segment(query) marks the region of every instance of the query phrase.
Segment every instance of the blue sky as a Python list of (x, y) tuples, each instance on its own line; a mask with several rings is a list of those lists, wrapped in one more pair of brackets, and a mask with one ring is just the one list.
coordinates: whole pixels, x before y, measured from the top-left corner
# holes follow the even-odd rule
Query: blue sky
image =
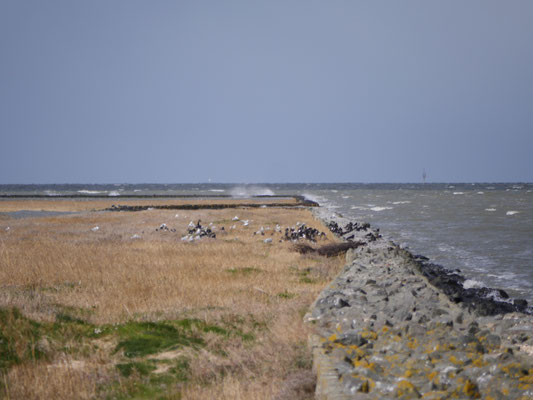
[(159, 1), (55, 1), (0, 0), (0, 183), (208, 182), (419, 182), (425, 167), (429, 181), (446, 182), (497, 181), (533, 181), (533, 2), (528, 0), (428, 1)]

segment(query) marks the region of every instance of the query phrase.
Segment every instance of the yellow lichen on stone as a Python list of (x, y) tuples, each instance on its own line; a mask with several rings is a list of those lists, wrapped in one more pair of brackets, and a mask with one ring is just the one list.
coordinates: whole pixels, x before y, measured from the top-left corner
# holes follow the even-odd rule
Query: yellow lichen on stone
[(426, 375), (428, 380), (433, 382), (434, 383), (438, 385), (440, 382), (439, 376), (437, 371), (432, 371), (432, 372)]
[(527, 371), (523, 368), (521, 364), (517, 363), (513, 363), (500, 367), (502, 371), (506, 373), (509, 377), (514, 378), (520, 378), (527, 374)]
[(377, 340), (378, 336), (376, 332), (366, 330), (361, 333), (361, 337), (365, 338), (363, 339)]
[(410, 368), (409, 368), (405, 371), (404, 376), (405, 378), (409, 378), (418, 373), (418, 370)]
[(449, 395), (450, 394), (446, 391), (431, 391), (424, 393), (422, 396), (422, 398), (427, 398), (438, 399), (436, 398), (442, 399), (447, 398)]
[(419, 393), (417, 389), (412, 383), (407, 380), (400, 380), (397, 385), (397, 387), (396, 396), (399, 397), (416, 394), (418, 398), (419, 397)]
[(463, 363), (462, 361), (457, 358), (453, 355), (452, 354), (449, 358), (450, 362), (451, 362), (456, 365), (462, 365)]
[(533, 375), (531, 371), (532, 371), (531, 369), (528, 373), (528, 375), (523, 376), (518, 380), (523, 383), (528, 383), (533, 384)]
[(467, 380), (464, 385), (462, 390), (464, 394), (471, 398), (480, 398), (481, 396), (479, 392), (478, 387), (474, 383), (469, 380)]
[(385, 358), (388, 361), (392, 363), (393, 363), (399, 360), (399, 355), (397, 354), (393, 354), (391, 355), (386, 355)]
[(352, 365), (353, 363), (354, 367), (360, 367), (369, 369), (374, 370), (376, 365), (373, 363), (368, 362), (365, 358), (358, 358), (352, 360)]
[(375, 382), (370, 378), (356, 374), (352, 374), (350, 375), (354, 378), (359, 379), (363, 382), (359, 390), (359, 392), (365, 393), (369, 393), (373, 390), (375, 386)]
[(478, 357), (480, 358), (475, 358), (472, 363), (473, 366), (480, 368), (485, 366), (488, 365), (488, 362), (484, 361), (482, 357)]
[(333, 334), (329, 337), (328, 336), (328, 341), (332, 342), (336, 340), (337, 339), (337, 335), (335, 333)]
[(350, 345), (349, 348), (352, 352), (352, 353), (355, 352), (359, 357), (365, 356), (365, 352), (360, 348), (356, 345)]
[(412, 350), (416, 349), (417, 348), (419, 344), (417, 338), (412, 338), (407, 342), (407, 346)]

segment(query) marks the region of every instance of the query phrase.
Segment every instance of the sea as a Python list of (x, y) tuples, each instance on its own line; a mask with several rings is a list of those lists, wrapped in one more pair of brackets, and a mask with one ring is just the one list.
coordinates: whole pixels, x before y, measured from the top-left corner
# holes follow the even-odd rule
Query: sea
[(6, 195), (55, 197), (64, 195), (93, 197), (98, 196), (115, 197), (120, 205), (120, 199), (130, 196), (221, 196), (244, 197), (258, 195), (303, 195), (331, 211), (355, 220), (368, 222), (375, 228), (379, 228), (382, 235), (414, 253), (426, 256), (433, 262), (452, 270), (459, 269), (466, 278), (465, 284), (469, 287), (489, 287), (503, 289), (512, 297), (525, 299), (533, 305), (533, 183), (450, 183), (394, 184), (309, 183), (295, 184), (106, 184), (0, 185), (0, 202)]

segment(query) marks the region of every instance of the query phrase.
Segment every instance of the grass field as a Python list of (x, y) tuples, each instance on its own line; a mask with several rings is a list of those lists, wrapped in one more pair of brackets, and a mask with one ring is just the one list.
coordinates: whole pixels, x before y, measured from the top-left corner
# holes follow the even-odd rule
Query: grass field
[[(314, 379), (311, 369), (311, 355), (306, 346), (309, 327), (303, 324), (302, 317), (313, 300), (344, 264), (344, 257), (327, 258), (317, 255), (301, 255), (273, 229), (278, 224), (284, 229), (302, 222), (326, 232), (326, 228), (305, 209), (268, 208), (188, 211), (96, 212), (85, 211), (105, 208), (101, 201), (0, 201), (0, 212), (27, 210), (82, 211), (75, 214), (48, 217), (15, 219), (0, 213), (0, 395), (6, 398), (49, 399), (93, 398), (234, 399), (313, 399)], [(217, 237), (188, 243), (181, 240), (190, 221), (199, 221), (205, 226), (216, 226)], [(334, 238), (329, 232), (321, 244), (330, 243)], [(266, 235), (253, 235), (263, 226)], [(264, 243), (264, 238), (272, 238), (272, 244)], [(164, 223), (169, 229), (158, 229)]]

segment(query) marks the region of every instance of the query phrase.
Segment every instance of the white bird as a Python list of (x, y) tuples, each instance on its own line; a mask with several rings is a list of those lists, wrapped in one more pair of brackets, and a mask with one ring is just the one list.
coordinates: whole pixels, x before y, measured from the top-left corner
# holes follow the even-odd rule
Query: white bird
[(272, 238), (268, 238), (263, 241), (264, 243), (268, 244), (272, 243)]
[(96, 226), (90, 229), (94, 232), (95, 232), (99, 230), (99, 228), (100, 227)]
[(238, 221), (239, 219), (238, 215), (237, 217), (236, 215), (233, 219), (232, 217), (232, 221)]
[(190, 221), (190, 223), (188, 225), (189, 228), (193, 228), (197, 226), (192, 222), (194, 221)]
[(243, 222), (243, 226), (248, 226), (249, 224), (249, 220), (243, 220), (245, 221), (241, 221)]

